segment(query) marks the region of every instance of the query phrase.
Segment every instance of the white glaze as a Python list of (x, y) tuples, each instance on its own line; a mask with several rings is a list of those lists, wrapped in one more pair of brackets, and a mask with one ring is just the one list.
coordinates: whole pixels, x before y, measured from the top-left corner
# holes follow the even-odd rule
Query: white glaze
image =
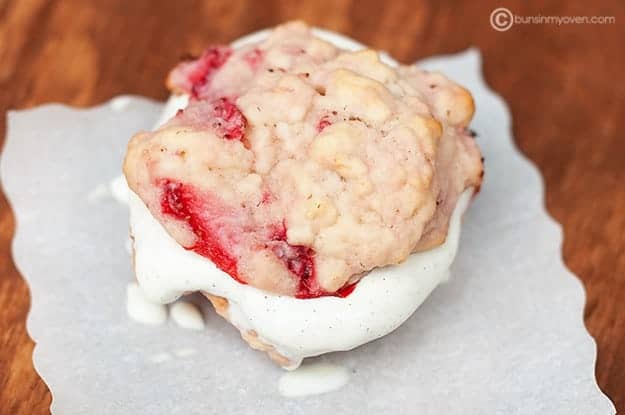
[(121, 204), (128, 205), (129, 189), (125, 178), (123, 174), (121, 174), (105, 184), (100, 184), (94, 187), (87, 195), (88, 202), (93, 203), (109, 198), (112, 198)]
[(110, 105), (113, 110), (117, 112), (122, 112), (130, 105), (131, 101), (131, 97), (127, 96), (119, 96), (117, 97), (116, 97), (110, 101)]
[(130, 191), (125, 178), (123, 174), (111, 180), (109, 184), (109, 188), (111, 196), (117, 201), (121, 204), (127, 205), (129, 197), (129, 191)]
[(98, 202), (110, 196), (109, 187), (104, 184), (99, 184), (92, 189), (87, 195), (87, 202), (92, 203)]
[(167, 307), (160, 303), (150, 301), (144, 294), (143, 290), (134, 282), (127, 285), (127, 313), (130, 318), (139, 323), (153, 325), (159, 325), (164, 323), (167, 319)]
[(132, 240), (129, 236), (125, 241), (124, 246), (125, 249), (128, 254), (132, 256), (133, 251), (132, 244)]
[(201, 312), (197, 306), (189, 302), (183, 301), (177, 301), (170, 306), (170, 318), (180, 327), (195, 330), (201, 330), (205, 328), (203, 317)]
[(352, 294), (345, 298), (325, 297), (304, 300), (272, 294), (237, 282), (205, 258), (183, 248), (169, 236), (135, 193), (130, 193), (131, 226), (134, 236), (136, 276), (147, 297), (154, 301), (165, 303), (174, 301), (185, 292), (204, 291), (227, 298), (230, 302), (229, 315), (233, 324), (240, 329), (255, 330), (262, 340), (274, 346), (297, 365), (302, 358), (340, 350), (348, 350), (390, 333), (408, 318), (440, 282), (446, 279), (458, 245), (461, 217), (472, 195), (472, 190), (467, 190), (460, 198), (451, 219), (446, 242), (433, 250), (412, 255), (403, 264), (373, 270), (359, 282)]
[(326, 363), (316, 363), (312, 364), (304, 365), (295, 370), (284, 374), (280, 377), (278, 388), (281, 395), (288, 398), (294, 398), (325, 393), (337, 390), (344, 386), (349, 381), (349, 373), (346, 368)]

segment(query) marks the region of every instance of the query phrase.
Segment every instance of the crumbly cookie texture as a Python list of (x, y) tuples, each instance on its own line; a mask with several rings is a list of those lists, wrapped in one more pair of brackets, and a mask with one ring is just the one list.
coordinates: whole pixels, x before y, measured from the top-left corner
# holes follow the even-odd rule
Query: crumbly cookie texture
[(190, 94), (190, 104), (156, 132), (138, 132), (130, 141), (123, 169), (129, 184), (178, 244), (209, 259), (238, 281), (269, 291), (303, 298), (348, 294), (354, 283), (372, 268), (403, 262), (413, 252), (434, 248), (445, 240), (449, 219), (459, 195), (468, 187), (479, 188), (483, 172), (480, 152), (466, 129), (475, 109), (470, 92), (437, 73), (423, 71), (414, 66), (392, 67), (382, 63), (374, 50), (346, 52), (318, 38), (301, 21), (278, 26), (264, 42), (234, 50), (226, 46), (208, 48), (198, 59), (180, 63), (169, 75), (168, 86), (175, 93)]

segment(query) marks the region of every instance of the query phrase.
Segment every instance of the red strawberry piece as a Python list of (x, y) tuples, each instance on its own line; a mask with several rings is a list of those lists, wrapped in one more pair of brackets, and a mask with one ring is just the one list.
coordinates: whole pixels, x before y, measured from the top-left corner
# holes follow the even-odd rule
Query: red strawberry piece
[(250, 66), (252, 70), (256, 70), (260, 65), (262, 63), (263, 57), (263, 51), (258, 48), (254, 48), (248, 52), (243, 56), (243, 58)]
[(222, 137), (229, 140), (242, 140), (245, 134), (245, 130), (247, 126), (247, 121), (245, 117), (236, 105), (231, 102), (228, 98), (220, 98), (212, 103), (213, 121), (213, 126), (218, 134)]
[(228, 248), (237, 243), (236, 238), (241, 233), (237, 226), (229, 225), (228, 220), (223, 220), (224, 217), (231, 217), (232, 213), (215, 198), (211, 198), (198, 192), (193, 186), (167, 179), (163, 179), (156, 181), (162, 190), (160, 205), (162, 214), (186, 223), (197, 238), (192, 246), (184, 247), (210, 259), (219, 268), (241, 283), (245, 283), (238, 275), (236, 258)]
[(217, 70), (221, 68), (232, 54), (231, 48), (227, 46), (215, 46), (205, 49), (200, 57), (194, 60), (180, 63), (172, 72), (170, 76), (170, 81), (173, 87), (181, 90), (192, 95), (195, 99), (201, 99), (210, 95), (210, 81)]
[(323, 130), (324, 129), (332, 124), (332, 122), (328, 116), (325, 116), (321, 117), (318, 123), (316, 128), (317, 130), (317, 132), (322, 132)]

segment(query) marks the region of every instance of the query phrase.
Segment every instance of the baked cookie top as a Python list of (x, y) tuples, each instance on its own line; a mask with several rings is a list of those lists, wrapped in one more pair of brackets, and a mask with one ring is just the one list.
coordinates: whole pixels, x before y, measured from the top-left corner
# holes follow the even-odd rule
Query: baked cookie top
[(480, 153), (466, 127), (475, 112), (472, 97), (466, 90), (438, 73), (423, 71), (414, 66), (392, 67), (380, 61), (378, 53), (370, 49), (348, 53), (313, 35), (305, 23), (295, 22), (276, 27), (265, 41), (234, 50), (227, 46), (208, 47), (197, 59), (184, 61), (170, 72), (167, 86), (176, 94), (189, 94), (189, 105), (155, 132), (140, 132), (131, 139), (123, 168), (129, 185), (177, 243), (214, 262), (216, 266), (240, 282), (276, 293), (305, 298), (327, 295), (347, 295), (355, 282), (374, 268), (403, 262), (411, 253), (431, 248), (445, 241), (449, 219), (459, 195), (468, 187), (479, 188), (483, 171)]

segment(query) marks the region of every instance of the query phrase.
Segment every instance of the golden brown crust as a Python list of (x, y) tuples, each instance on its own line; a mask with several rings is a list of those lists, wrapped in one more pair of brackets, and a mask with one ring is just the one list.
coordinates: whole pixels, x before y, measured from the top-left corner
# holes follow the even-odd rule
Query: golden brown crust
[(133, 269), (135, 268), (136, 260), (136, 251), (134, 247), (134, 241), (135, 239), (133, 234), (132, 233), (132, 229), (130, 229), (129, 233), (129, 237), (131, 241), (131, 265)]
[(137, 132), (131, 139), (128, 144), (126, 154), (123, 162), (122, 169), (127, 182), (131, 190), (137, 193), (137, 184), (138, 180), (137, 175), (137, 162), (140, 158), (137, 153), (142, 149), (141, 143), (144, 139), (149, 137), (149, 133), (145, 132)]
[(456, 121), (456, 125), (463, 127), (468, 126), (473, 117), (475, 110), (475, 106), (472, 94), (466, 89), (462, 87), (459, 87), (459, 92), (456, 97), (456, 104), (461, 110), (459, 111), (458, 118)]
[(170, 71), (167, 76), (165, 83), (166, 88), (174, 95), (181, 95), (186, 93), (186, 91), (181, 88), (175, 81), (172, 76), (172, 71)]

